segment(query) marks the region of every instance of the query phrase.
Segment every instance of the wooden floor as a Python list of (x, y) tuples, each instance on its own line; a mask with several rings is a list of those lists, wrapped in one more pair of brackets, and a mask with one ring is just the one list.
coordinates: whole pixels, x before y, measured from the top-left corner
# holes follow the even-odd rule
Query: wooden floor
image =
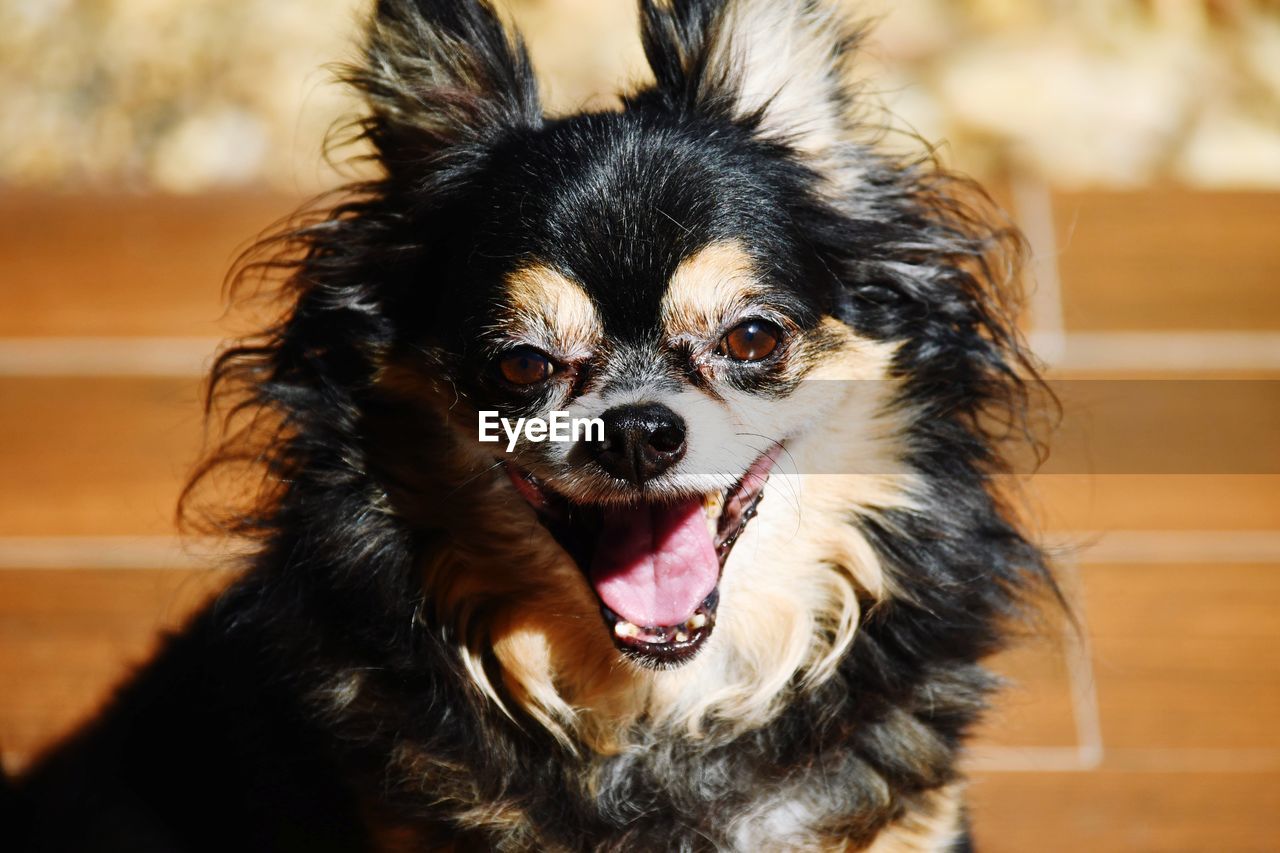
[[(243, 319), (224, 316), (220, 281), (238, 245), (290, 208), (288, 199), (243, 197), (166, 199), (12, 196), (0, 200), (0, 554), (0, 743), (6, 768), (14, 770), (86, 715), (129, 667), (144, 659), (158, 632), (175, 625), (229, 577), (193, 543), (174, 540), (173, 509), (180, 483), (201, 448), (200, 372), (217, 339)], [(1047, 538), (1061, 549), (1062, 578), (1076, 600), (1082, 632), (1046, 631), (995, 662), (1013, 680), (969, 756), (975, 829), (984, 851), (1280, 851), (1280, 465), (1253, 470), (1068, 472), (1038, 475), (1025, 483)], [(1023, 223), (1036, 241), (1046, 290), (1037, 298), (1036, 337), (1060, 346), (1059, 377), (1248, 378), (1259, 383), (1256, 397), (1242, 403), (1241, 422), (1276, 426), (1280, 330), (1280, 195), (1159, 193), (1056, 195), (1023, 206)], [(1230, 442), (1231, 435), (1196, 432), (1196, 440)], [(1167, 423), (1172, 437), (1195, 419)]]

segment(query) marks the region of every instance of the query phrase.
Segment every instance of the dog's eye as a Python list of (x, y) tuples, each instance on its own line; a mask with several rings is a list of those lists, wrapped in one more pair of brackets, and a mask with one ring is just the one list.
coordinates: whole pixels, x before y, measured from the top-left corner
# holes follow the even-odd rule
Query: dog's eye
[(552, 361), (544, 354), (530, 346), (521, 346), (511, 351), (500, 360), (498, 367), (503, 377), (509, 382), (516, 385), (527, 386), (543, 382), (555, 371)]
[(782, 335), (781, 330), (773, 323), (760, 319), (750, 319), (739, 324), (729, 331), (721, 340), (717, 351), (735, 360), (745, 362), (755, 362), (765, 359), (775, 351)]

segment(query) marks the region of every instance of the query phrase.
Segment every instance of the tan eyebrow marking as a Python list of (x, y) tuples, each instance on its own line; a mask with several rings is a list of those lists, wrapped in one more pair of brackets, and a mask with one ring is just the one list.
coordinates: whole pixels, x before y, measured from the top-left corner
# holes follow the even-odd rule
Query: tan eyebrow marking
[(523, 334), (549, 348), (570, 352), (590, 346), (600, 338), (602, 328), (596, 309), (586, 292), (580, 285), (545, 265), (538, 264), (519, 269), (508, 275), (506, 281), (506, 299), (512, 331)]
[(763, 289), (755, 273), (754, 263), (741, 244), (735, 241), (722, 241), (708, 245), (681, 262), (672, 276), (662, 302), (662, 319), (668, 334), (673, 336), (683, 333), (708, 334), (717, 331), (726, 318), (763, 293)]

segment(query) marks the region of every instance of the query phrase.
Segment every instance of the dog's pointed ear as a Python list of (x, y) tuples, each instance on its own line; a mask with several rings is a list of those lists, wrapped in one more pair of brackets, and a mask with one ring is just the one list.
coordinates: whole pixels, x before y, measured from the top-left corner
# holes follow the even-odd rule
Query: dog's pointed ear
[(346, 79), (364, 93), (372, 114), (364, 122), (365, 135), (374, 143), (385, 166), (393, 173), (402, 167), (427, 166), (459, 146), (485, 142), (504, 128), (537, 126), (542, 120), (536, 79), (519, 35), (508, 35), (488, 0), (379, 0), (370, 24), (363, 65), (349, 73)]
[(679, 106), (754, 122), (761, 134), (786, 142), (803, 153), (825, 158), (839, 141), (847, 136), (850, 104), (849, 64), (861, 33), (837, 9), (833, 0), (641, 0), (642, 34), (646, 55), (660, 91)]

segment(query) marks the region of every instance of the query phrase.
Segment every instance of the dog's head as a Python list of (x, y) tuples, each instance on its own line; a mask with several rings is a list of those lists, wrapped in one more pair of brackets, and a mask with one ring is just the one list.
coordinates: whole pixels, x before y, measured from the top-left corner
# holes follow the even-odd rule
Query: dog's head
[[(294, 232), (308, 251), (294, 280), (299, 303), (268, 348), (276, 391), (265, 394), (311, 447), (343, 446), (342, 462), (380, 481), (395, 515), (446, 536), (427, 560), (427, 594), (467, 647), (495, 649), (514, 693), (549, 716), (570, 715), (602, 684), (630, 673), (692, 718), (710, 710), (750, 717), (796, 679), (821, 680), (850, 642), (862, 602), (886, 597), (896, 584), (856, 521), (925, 500), (911, 455), (938, 451), (949, 428), (1007, 392), (1012, 337), (996, 298), (998, 234), (977, 223), (925, 165), (906, 166), (873, 152), (854, 118), (846, 65), (857, 35), (828, 5), (807, 0), (643, 0), (641, 29), (654, 81), (625, 96), (619, 110), (546, 117), (523, 49), (480, 0), (384, 0), (377, 5), (365, 64), (350, 75), (372, 106), (363, 129), (386, 173), (329, 218)], [(329, 411), (278, 392), (291, 383), (339, 397)], [(967, 420), (954, 435), (976, 456), (986, 451)], [(536, 440), (560, 416), (559, 440)]]
[[(412, 273), (425, 298), (403, 312), (423, 321), (409, 336), (430, 348), (441, 375), (467, 404), (457, 420), (474, 442), (479, 411), (537, 425), (562, 412), (567, 440), (510, 440), (493, 417), (489, 457), (501, 462), (512, 488), (575, 561), (601, 600), (606, 632), (634, 661), (667, 666), (688, 660), (714, 630), (721, 570), (760, 501), (765, 482), (790, 442), (828, 414), (812, 376), (828, 376), (860, 347), (849, 327), (837, 319), (849, 297), (817, 247), (813, 233), (857, 162), (840, 162), (847, 135), (841, 59), (853, 36), (827, 11), (808, 3), (734, 2), (645, 5), (647, 49), (658, 84), (627, 97), (622, 110), (544, 119), (526, 61), (489, 12), (478, 4), (383, 3), (364, 83), (377, 96), (374, 135), (392, 172), (434, 183), (447, 171), (451, 199), (422, 198), (445, 213), (426, 226), (437, 247)], [(452, 83), (441, 101), (406, 84), (425, 79)], [(863, 345), (869, 361), (883, 354)]]

